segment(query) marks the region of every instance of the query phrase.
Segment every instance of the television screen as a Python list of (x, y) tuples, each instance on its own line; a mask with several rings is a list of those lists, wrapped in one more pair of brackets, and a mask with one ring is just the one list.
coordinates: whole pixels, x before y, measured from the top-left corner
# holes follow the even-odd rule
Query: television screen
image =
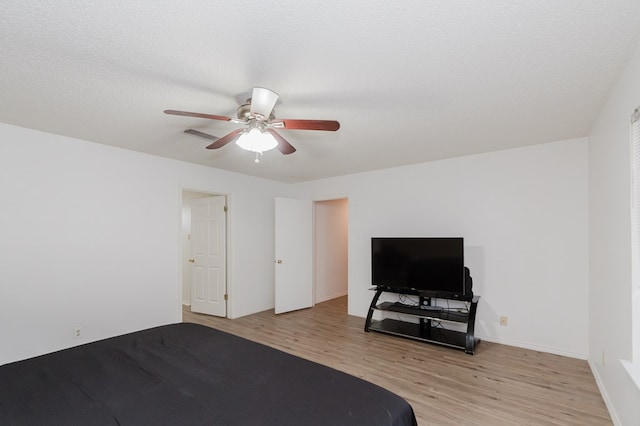
[(459, 237), (405, 237), (393, 238), (373, 237), (372, 242), (372, 281), (375, 286), (381, 286), (396, 289), (413, 289), (426, 296), (435, 297), (456, 297), (465, 296), (465, 280), (463, 238)]

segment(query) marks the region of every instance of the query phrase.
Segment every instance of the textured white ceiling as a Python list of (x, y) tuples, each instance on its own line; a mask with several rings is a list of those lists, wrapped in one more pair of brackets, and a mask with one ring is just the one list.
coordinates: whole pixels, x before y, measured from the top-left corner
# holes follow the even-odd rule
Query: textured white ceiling
[[(301, 181), (583, 136), (587, 135), (608, 93), (640, 38), (640, 0), (491, 0), (481, 1), (429, 0), (379, 1), (365, 0), (282, 1), (114, 0), (97, 2), (0, 0), (0, 121), (26, 127), (286, 182)], [(286, 157), (277, 151), (266, 152), (260, 164), (253, 163), (253, 155), (232, 144), (218, 150), (206, 150), (207, 141), (182, 133), (192, 127), (221, 137), (238, 126), (223, 122), (164, 115), (164, 108), (232, 115), (254, 86), (268, 87), (281, 95), (275, 111), (279, 118), (335, 119), (343, 125), (338, 132), (281, 131), (298, 151)]]

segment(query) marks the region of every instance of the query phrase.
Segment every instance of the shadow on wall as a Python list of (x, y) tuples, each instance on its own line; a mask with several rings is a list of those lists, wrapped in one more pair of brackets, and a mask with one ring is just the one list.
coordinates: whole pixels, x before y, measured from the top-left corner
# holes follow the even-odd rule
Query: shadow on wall
[(496, 336), (497, 332), (496, 327), (498, 315), (492, 307), (489, 299), (485, 297), (484, 287), (485, 279), (485, 264), (484, 247), (474, 246), (464, 246), (465, 264), (470, 270), (470, 274), (473, 280), (473, 294), (476, 296), (481, 296), (478, 305), (478, 311), (476, 321), (476, 335), (480, 330), (480, 334), (492, 336)]

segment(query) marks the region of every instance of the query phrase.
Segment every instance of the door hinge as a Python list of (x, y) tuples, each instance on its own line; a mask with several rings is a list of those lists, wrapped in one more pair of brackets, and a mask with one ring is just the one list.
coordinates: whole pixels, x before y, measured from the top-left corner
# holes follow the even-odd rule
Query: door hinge
[(227, 211), (228, 213), (228, 208), (225, 204), (224, 209), (225, 214)]
[(224, 296), (224, 300), (227, 301), (228, 299), (228, 294), (225, 294)]

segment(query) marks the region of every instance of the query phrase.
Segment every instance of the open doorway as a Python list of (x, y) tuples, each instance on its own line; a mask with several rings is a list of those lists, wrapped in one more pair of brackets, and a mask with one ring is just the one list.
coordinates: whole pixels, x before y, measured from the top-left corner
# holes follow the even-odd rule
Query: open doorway
[(225, 195), (186, 190), (182, 190), (182, 245), (181, 249), (182, 257), (181, 262), (182, 268), (182, 304), (192, 311), (217, 316), (227, 316), (227, 237), (226, 214), (227, 197)]
[[(340, 298), (346, 299), (348, 295), (348, 198), (314, 201), (314, 298), (316, 304)], [(345, 311), (348, 304), (344, 303)]]

